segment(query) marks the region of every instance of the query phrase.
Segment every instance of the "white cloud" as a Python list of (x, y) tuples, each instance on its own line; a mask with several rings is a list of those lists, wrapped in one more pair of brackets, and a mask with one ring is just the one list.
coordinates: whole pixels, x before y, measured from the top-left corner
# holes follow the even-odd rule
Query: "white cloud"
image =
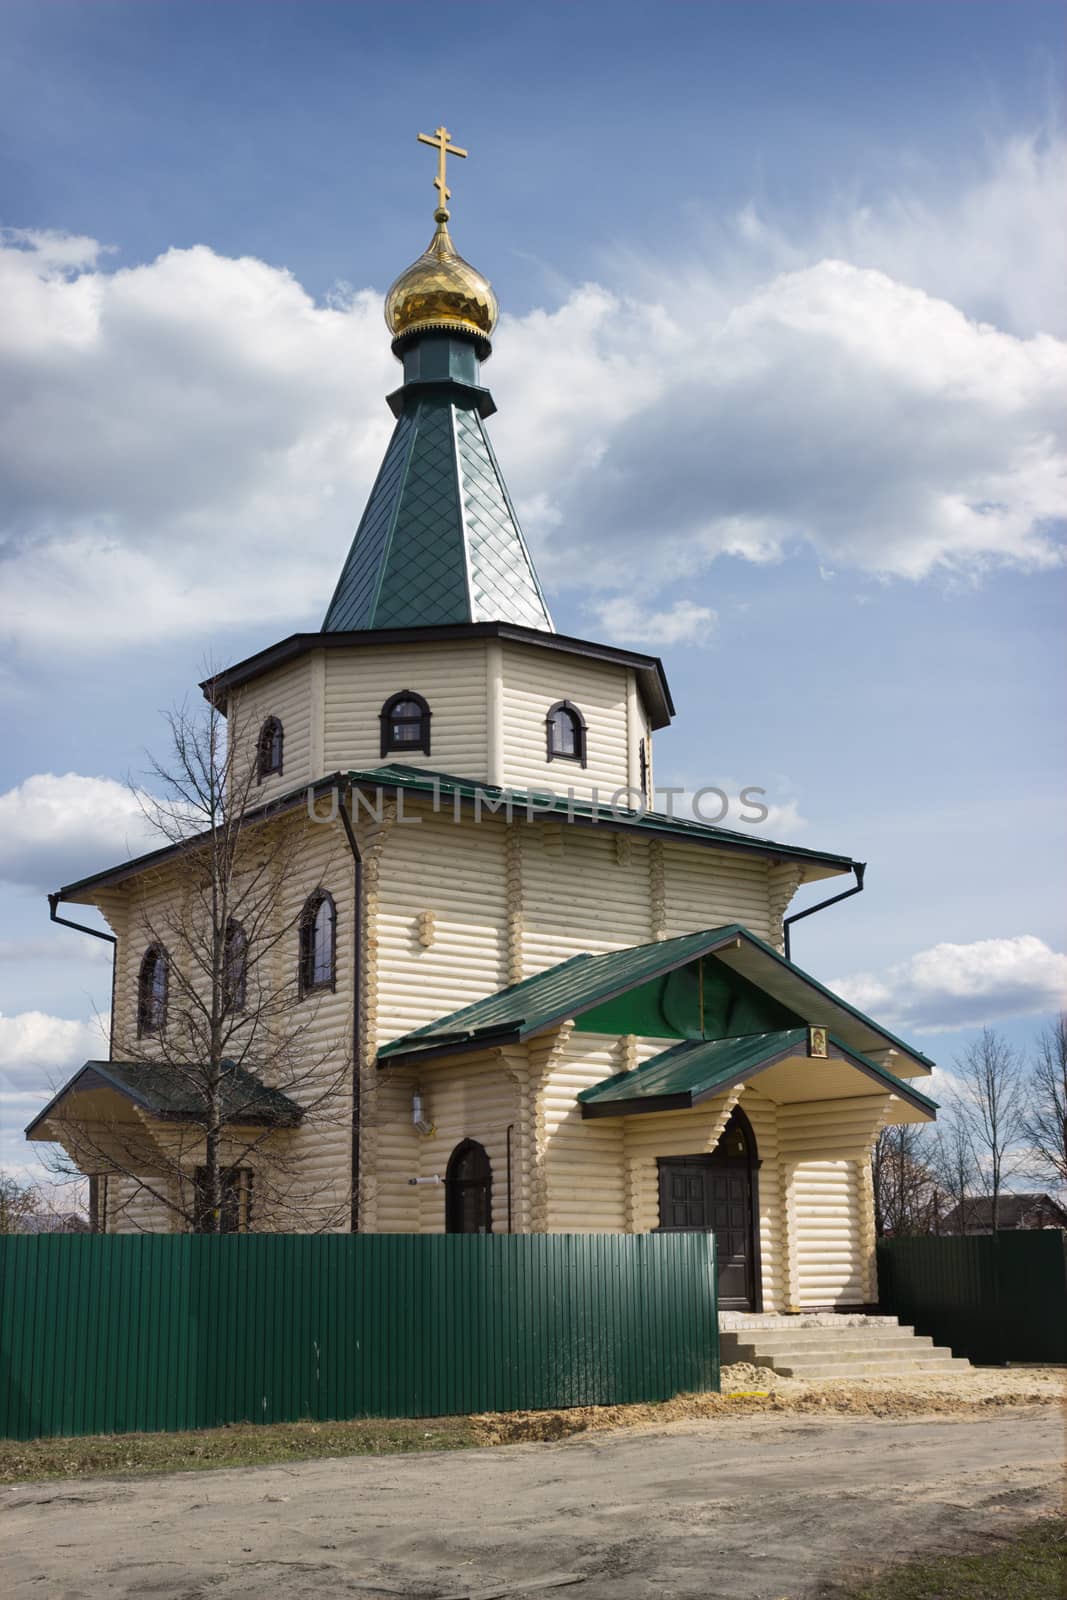
[(705, 644), (714, 631), (717, 619), (714, 610), (687, 600), (678, 600), (664, 610), (650, 611), (626, 596), (617, 596), (597, 603), (590, 608), (602, 633), (606, 637), (660, 649), (681, 643)]
[(109, 778), (87, 777), (72, 773), (62, 775), (36, 774), (0, 796), (0, 879), (47, 891), (161, 845), (163, 841), (146, 822), (136, 798), (125, 785)]
[[(722, 553), (761, 563), (806, 548), (824, 568), (917, 580), (938, 573), (971, 576), (1002, 565), (1038, 572), (1059, 563), (1067, 453), (1058, 441), (1067, 376), (1067, 346), (1049, 333), (1060, 296), (1058, 194), (1065, 147), (1015, 140), (994, 153), (969, 189), (950, 199), (898, 192), (876, 205), (841, 207), (797, 240), (749, 208), (687, 268), (624, 261), (627, 282), (575, 288), (557, 308), (504, 319), (489, 376), (502, 408), (492, 428), (546, 577), (593, 593), (590, 606), (637, 641), (688, 642), (711, 624), (700, 573)], [(202, 634), (255, 615), (266, 632), (322, 614), (392, 423), (381, 397), (398, 382), (376, 294), (369, 289), (316, 303), (285, 269), (195, 246), (116, 272), (95, 240), (30, 230), (0, 237), (0, 531), (5, 563), (0, 629), (24, 645), (101, 651), (166, 635)], [(685, 600), (656, 602), (656, 591), (685, 582)], [(641, 604), (627, 587), (633, 570), (642, 572)]]
[(1010, 1017), (1053, 1012), (1067, 1003), (1067, 955), (1053, 951), (1043, 940), (1030, 934), (1016, 937), (988, 939), (966, 944), (943, 943), (920, 952), (880, 974), (862, 973), (831, 981), (830, 987), (861, 1009), (886, 1022), (933, 1032), (986, 1024)]
[(69, 1020), (38, 1011), (28, 1011), (10, 1015), (0, 1014), (0, 1076), (20, 1094), (32, 1093), (39, 1088), (44, 1095), (43, 1083), (64, 1074), (86, 1060), (106, 1054), (106, 1035), (100, 1022)]

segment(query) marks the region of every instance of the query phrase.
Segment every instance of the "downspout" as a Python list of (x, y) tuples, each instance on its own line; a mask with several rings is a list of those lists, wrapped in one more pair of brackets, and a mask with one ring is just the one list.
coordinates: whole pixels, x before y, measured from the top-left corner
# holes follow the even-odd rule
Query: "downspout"
[(783, 919), (784, 955), (787, 961), (791, 959), (791, 951), (790, 928), (793, 923), (862, 892), (866, 867), (866, 863), (853, 863), (853, 869), (856, 879), (855, 887), (840, 893)]
[(108, 1060), (114, 1060), (116, 990), (117, 972), (117, 938), (114, 934), (95, 929), (58, 915), (57, 907), (61, 900), (61, 892), (54, 892), (47, 895), (50, 908), (50, 921), (108, 942), (112, 945), (112, 985), (110, 1006)]
[(362, 857), (348, 811), (351, 790), (350, 785), (340, 798), (339, 811), (354, 864), (352, 1053), (352, 1088), (350, 1178), (351, 1187), (350, 1232), (359, 1232), (360, 1137), (361, 1129), (361, 1066), (359, 1042), (360, 1036), (361, 997)]

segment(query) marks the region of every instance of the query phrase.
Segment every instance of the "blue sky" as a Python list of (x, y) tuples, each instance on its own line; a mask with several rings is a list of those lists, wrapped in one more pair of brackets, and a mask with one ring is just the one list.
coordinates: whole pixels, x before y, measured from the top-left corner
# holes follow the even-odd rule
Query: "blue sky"
[(656, 748), (659, 782), (765, 786), (780, 834), (869, 861), (866, 894), (797, 927), (795, 956), (947, 1061), (988, 1020), (1024, 1044), (1056, 1003), (1064, 972), (1062, 430), (1065, 362), (1061, 7), (1035, 4), (468, 5), (453, 15), (437, 5), (9, 3), (0, 15), (0, 625), (3, 629), (0, 884), (0, 1163), (25, 1159), (17, 1134), (45, 1083), (77, 1056), (92, 1006), (106, 1007), (107, 968), (48, 920), (43, 891), (124, 855), (131, 827), (112, 788), (162, 744), (159, 711), (192, 691), (207, 659), (226, 662), (320, 619), (391, 424), (381, 396), (396, 381), (378, 297), (429, 237), (432, 159), (413, 137), (444, 120), (471, 155), (452, 177), (456, 243), (493, 281), (505, 312), (486, 377), (499, 402), (493, 435), (561, 629), (663, 654), (680, 714)]

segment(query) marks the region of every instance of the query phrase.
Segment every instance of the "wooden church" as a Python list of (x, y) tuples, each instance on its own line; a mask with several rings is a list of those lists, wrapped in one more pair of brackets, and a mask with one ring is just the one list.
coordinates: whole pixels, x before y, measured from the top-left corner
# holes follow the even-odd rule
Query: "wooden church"
[[(246, 826), (290, 839), (267, 964), (296, 1021), (310, 1070), (282, 1083), (245, 1048), (223, 1125), (224, 1228), (255, 1231), (486, 1232), (714, 1230), (719, 1245), (721, 1305), (751, 1312), (868, 1305), (876, 1299), (870, 1148), (884, 1124), (932, 1120), (935, 1105), (916, 1087), (933, 1063), (786, 959), (782, 923), (800, 886), (855, 873), (851, 858), (673, 817), (653, 807), (654, 737), (674, 716), (664, 668), (656, 657), (557, 633), (486, 430), (495, 405), (481, 378), (498, 312), (489, 282), (457, 254), (447, 227), (446, 132), (438, 129), (438, 207), (430, 246), (390, 289), (385, 312), (404, 379), (388, 400), (397, 424), (319, 632), (295, 634), (214, 676), (203, 692), (239, 735), (257, 795)], [(66, 886), (52, 902), (97, 906), (117, 938), (111, 1060), (85, 1063), (28, 1128), (28, 1138), (59, 1143), (91, 1183), (101, 1229), (164, 1231), (189, 1225), (174, 1188), (195, 1181), (204, 1146), (168, 998), (198, 982), (153, 930), (181, 890), (180, 864), (195, 843), (172, 845)], [(225, 1001), (240, 1024), (249, 936), (235, 929)], [(276, 1170), (305, 1201), (299, 1213), (280, 1204)], [(315, 1085), (336, 1084), (329, 1116), (319, 1116)]]

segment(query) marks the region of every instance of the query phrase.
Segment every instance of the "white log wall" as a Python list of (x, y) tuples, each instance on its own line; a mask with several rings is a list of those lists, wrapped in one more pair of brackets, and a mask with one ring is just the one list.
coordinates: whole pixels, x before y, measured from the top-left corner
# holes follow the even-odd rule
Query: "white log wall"
[(887, 1094), (845, 1100), (792, 1103), (778, 1108), (783, 1184), (791, 1244), (789, 1288), (792, 1306), (859, 1305), (873, 1302), (874, 1225), (868, 1201), (870, 1149), (890, 1105)]
[[(483, 782), (488, 781), (487, 690), (486, 641), (477, 639), (446, 644), (378, 646), (373, 649), (329, 649), (326, 654), (324, 759), (326, 772), (371, 768), (390, 761), (450, 773)], [(431, 755), (395, 752), (382, 758), (379, 714), (387, 699), (404, 690), (416, 691), (428, 702), (431, 710)]]
[[(630, 756), (627, 705), (627, 668), (541, 647), (522, 645), (507, 640), (503, 642), (503, 724), (502, 745), (503, 783), (519, 790), (541, 787), (563, 795), (572, 786), (576, 795), (587, 799), (595, 785), (604, 801), (630, 784)], [(547, 760), (546, 717), (551, 705), (566, 698), (580, 710), (586, 721), (587, 766), (571, 760)]]
[(283, 728), (283, 772), (267, 777), (250, 791), (250, 805), (269, 801), (322, 774), (312, 772), (312, 657), (306, 656), (253, 680), (232, 695), (226, 712), (231, 731), (240, 739), (248, 763), (257, 760), (259, 732), (267, 718), (273, 716), (279, 718)]

